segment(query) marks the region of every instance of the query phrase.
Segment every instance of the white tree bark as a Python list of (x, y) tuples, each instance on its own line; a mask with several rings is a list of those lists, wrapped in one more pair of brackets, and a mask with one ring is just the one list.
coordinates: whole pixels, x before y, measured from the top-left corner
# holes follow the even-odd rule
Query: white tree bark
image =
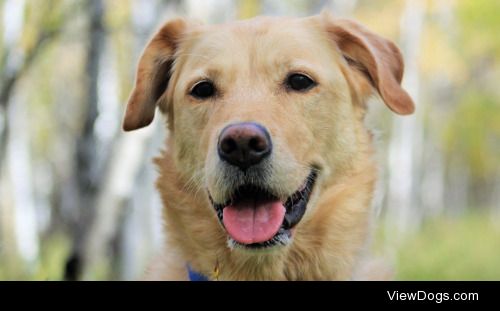
[(329, 2), (330, 2), (328, 6), (335, 16), (347, 17), (351, 16), (355, 9), (357, 5), (358, 0), (329, 0)]
[(403, 85), (417, 105), (415, 115), (407, 117), (394, 116), (388, 157), (388, 216), (390, 221), (394, 223), (400, 232), (410, 231), (418, 226), (421, 213), (417, 201), (417, 195), (420, 191), (419, 179), (422, 157), (423, 125), (423, 108), (419, 104), (419, 95), (420, 85), (419, 80), (418, 57), (420, 50), (421, 36), (425, 11), (425, 3), (417, 0), (407, 0), (401, 22), (401, 47), (405, 61), (405, 74)]
[[(11, 202), (13, 209), (11, 214), (7, 208), (0, 209), (0, 215), (4, 212), (13, 216), (13, 235), (17, 250), (22, 260), (28, 265), (35, 263), (39, 252), (36, 217), (36, 211), (33, 194), (30, 149), (29, 125), (24, 98), (15, 94), (10, 90), (8, 95), (3, 93), (0, 108), (5, 109), (2, 113), (3, 121), (0, 127), (0, 136), (7, 138), (0, 143), (5, 144), (0, 148), (6, 152), (7, 179), (11, 190)], [(5, 75), (14, 74), (23, 64), (23, 53), (16, 48), (18, 41), (22, 34), (25, 8), (25, 1), (7, 0), (4, 5), (3, 28), (3, 44), (10, 53), (6, 54)], [(3, 101), (10, 100), (10, 105)], [(9, 97), (3, 99), (3, 94)]]
[(223, 22), (234, 19), (236, 16), (236, 1), (228, 0), (206, 0), (202, 1), (196, 0), (185, 0), (185, 9), (188, 15), (193, 18), (199, 19), (205, 22), (212, 23), (218, 23)]
[(26, 112), (25, 101), (14, 95), (11, 99), (13, 103), (9, 105), (8, 114), (10, 127), (9, 134), (9, 144), (7, 148), (8, 174), (11, 181), (13, 202), (14, 206), (15, 234), (17, 247), (22, 259), (27, 263), (34, 264), (38, 257), (39, 252), (35, 202), (33, 197), (31, 160), (30, 155), (29, 119)]
[(73, 223), (70, 231), (73, 249), (66, 262), (65, 273), (65, 280), (77, 280), (81, 278), (81, 271), (86, 268), (85, 255), (85, 246), (90, 227), (97, 213), (96, 206), (97, 197), (102, 183), (102, 171), (107, 153), (108, 146), (101, 146), (96, 135), (96, 122), (99, 116), (99, 107), (103, 104), (99, 91), (102, 80), (101, 69), (103, 52), (106, 48), (105, 13), (106, 8), (103, 0), (89, 0), (85, 8), (88, 15), (87, 28), (88, 43), (85, 50), (84, 89), (84, 95), (82, 104), (85, 108), (83, 114), (83, 126), (76, 138), (76, 151), (74, 161), (73, 182), (76, 187), (73, 191), (75, 196), (73, 202), (68, 202), (74, 209), (77, 218), (73, 219)]
[[(166, 137), (164, 119), (158, 116), (148, 130), (149, 134), (144, 134), (144, 139), (142, 143), (142, 151), (135, 166), (137, 170), (130, 180), (130, 186), (131, 188), (129, 192), (132, 196), (128, 198), (127, 203), (124, 207), (126, 214), (123, 225), (121, 249), (122, 259), (120, 277), (126, 280), (135, 279), (142, 276), (144, 271), (150, 260), (162, 246), (163, 240), (163, 220), (162, 215), (163, 207), (158, 193), (154, 185), (157, 178), (157, 171), (152, 162), (152, 158), (158, 155), (160, 150), (164, 148), (165, 136)], [(136, 136), (142, 134), (139, 132), (133, 134)]]
[[(91, 278), (93, 269), (105, 259), (111, 242), (117, 235), (121, 226), (126, 225), (123, 229), (125, 237), (121, 239), (121, 249), (120, 256), (123, 261), (120, 273), (123, 279), (132, 279), (136, 277), (145, 263), (147, 257), (153, 250), (152, 245), (159, 239), (153, 235), (159, 232), (158, 227), (161, 222), (161, 213), (154, 214), (156, 223), (151, 226), (151, 203), (146, 196), (140, 201), (135, 201), (131, 207), (126, 204), (135, 195), (143, 196), (146, 187), (147, 195), (153, 196), (154, 182), (154, 177), (139, 181), (138, 177), (145, 165), (150, 166), (149, 170), (153, 170), (150, 153), (146, 152), (151, 139), (155, 134), (161, 121), (157, 119), (150, 127), (140, 131), (118, 135), (114, 148), (111, 153), (110, 166), (103, 183), (103, 188), (98, 199), (95, 219), (89, 232), (85, 252), (88, 268), (84, 275), (85, 280)], [(142, 227), (135, 226), (129, 227), (126, 223), (142, 223), (141, 219), (147, 219)], [(144, 234), (144, 231), (152, 231), (157, 230), (149, 234)]]

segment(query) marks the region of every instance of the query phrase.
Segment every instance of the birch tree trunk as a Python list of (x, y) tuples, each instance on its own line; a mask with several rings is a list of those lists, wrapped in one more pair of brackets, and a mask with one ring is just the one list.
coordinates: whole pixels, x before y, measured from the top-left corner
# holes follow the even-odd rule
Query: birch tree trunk
[(86, 64), (85, 71), (86, 75), (84, 107), (86, 108), (83, 129), (78, 139), (77, 137), (74, 174), (76, 189), (76, 196), (73, 202), (77, 217), (74, 220), (72, 236), (73, 244), (73, 253), (66, 263), (65, 276), (66, 280), (78, 280), (86, 263), (83, 255), (85, 239), (88, 232), (89, 225), (92, 221), (95, 211), (96, 196), (101, 182), (101, 160), (98, 155), (98, 145), (95, 133), (95, 125), (98, 115), (99, 94), (98, 89), (100, 81), (100, 63), (105, 42), (104, 14), (105, 10), (103, 0), (91, 0), (87, 2), (88, 22), (88, 48), (86, 52)]
[(0, 244), (9, 246), (0, 248), (0, 253), (7, 249), (12, 255), (12, 259), (19, 255), (21, 260), (16, 259), (16, 262), (29, 263), (33, 264), (38, 257), (39, 250), (38, 209), (41, 205), (36, 202), (35, 197), (33, 157), (31, 150), (31, 124), (29, 120), (28, 105), (25, 92), (16, 91), (19, 82), (36, 62), (41, 53), (49, 43), (54, 41), (76, 10), (69, 10), (59, 17), (49, 26), (42, 23), (38, 25), (37, 30), (29, 47), (19, 43), (24, 39), (25, 28), (32, 27), (32, 21), (26, 18), (26, 11), (30, 9), (32, 4), (26, 1), (10, 0), (3, 2), (2, 46), (0, 50), (0, 186), (0, 227), (2, 235)]
[[(104, 264), (117, 263), (112, 265), (109, 277), (113, 279), (134, 279), (139, 277), (152, 252), (159, 247), (161, 239), (161, 204), (155, 199), (157, 195), (154, 189), (154, 183), (156, 175), (151, 159), (160, 149), (164, 140), (164, 129), (162, 117), (158, 114), (153, 124), (144, 129), (129, 133), (123, 133), (120, 126), (115, 136), (104, 175), (103, 183), (96, 202), (96, 215), (91, 224), (85, 245), (85, 256), (87, 264), (83, 274), (85, 279), (92, 278), (96, 269)], [(166, 5), (159, 1), (133, 1), (132, 6), (131, 24), (135, 34), (135, 49), (133, 59), (138, 59), (147, 41), (157, 26), (163, 22), (163, 14), (178, 11), (178, 1), (171, 2)], [(130, 66), (130, 80), (134, 78), (136, 60)], [(122, 112), (115, 115), (116, 123), (121, 124)]]
[(351, 16), (355, 9), (357, 5), (358, 0), (331, 0), (329, 1), (324, 1), (322, 2), (326, 2), (327, 8), (329, 8), (333, 13), (336, 16), (348, 17)]
[(33, 268), (39, 252), (35, 205), (33, 195), (30, 153), (29, 124), (26, 111), (25, 102), (22, 97), (14, 95), (14, 88), (21, 75), (30, 64), (34, 56), (27, 59), (19, 56), (17, 45), (23, 31), (25, 5), (24, 1), (6, 1), (4, 9), (12, 13), (4, 20), (5, 32), (3, 36), (5, 49), (2, 58), (2, 70), (0, 92), (0, 117), (3, 117), (0, 123), (0, 182), (4, 174), (1, 166), (5, 165), (6, 171), (4, 184), (9, 187), (10, 192), (3, 195), (11, 198), (9, 202), (3, 199), (0, 200), (0, 204), (5, 204), (0, 210), (0, 216), (5, 215), (5, 219), (12, 222), (8, 225), (0, 221), (0, 226), (13, 231), (3, 233), (10, 238), (8, 242), (14, 242), (13, 246), (5, 248), (11, 252), (10, 257), (14, 259), (19, 257), (28, 269)]
[[(441, 215), (445, 208), (445, 199), (446, 177), (444, 156), (439, 139), (435, 134), (423, 140), (424, 156), (421, 167), (423, 172), (420, 195), (420, 202), (425, 213), (424, 217), (431, 217)], [(444, 74), (435, 78), (426, 88), (426, 94), (431, 93), (431, 95), (425, 97), (430, 98), (429, 102), (433, 102), (440, 105), (431, 108), (439, 113), (439, 106), (447, 107), (453, 106), (456, 99), (450, 95), (452, 83)], [(436, 4), (437, 8), (437, 12), (436, 17), (438, 22), (438, 26), (448, 35), (448, 39), (453, 36), (455, 32), (459, 27), (454, 23), (452, 6), (450, 1), (446, 0), (438, 0)], [(427, 106), (423, 106), (424, 101), (422, 101), (420, 110), (430, 111)], [(428, 125), (432, 132), (433, 127), (431, 121)], [(429, 116), (425, 119), (433, 120)]]
[(400, 44), (405, 60), (405, 74), (403, 84), (404, 89), (410, 94), (417, 106), (415, 115), (409, 117), (393, 116), (393, 122), (388, 154), (388, 214), (389, 220), (395, 224), (398, 231), (403, 232), (416, 229), (418, 225), (421, 214), (419, 210), (418, 198), (417, 194), (420, 193), (420, 172), (422, 156), (423, 124), (423, 116), (424, 108), (419, 105), (419, 71), (417, 62), (420, 49), (421, 36), (425, 11), (425, 3), (413, 0), (407, 0), (401, 21)]
[(10, 128), (9, 133), (9, 144), (7, 148), (7, 158), (8, 174), (12, 187), (12, 194), (14, 210), (14, 224), (17, 249), (23, 260), (28, 264), (33, 265), (38, 257), (39, 250), (35, 203), (33, 195), (32, 170), (30, 159), (29, 119), (27, 115), (25, 106), (26, 102), (22, 99), (15, 96), (11, 100), (13, 104), (9, 105), (8, 114)]

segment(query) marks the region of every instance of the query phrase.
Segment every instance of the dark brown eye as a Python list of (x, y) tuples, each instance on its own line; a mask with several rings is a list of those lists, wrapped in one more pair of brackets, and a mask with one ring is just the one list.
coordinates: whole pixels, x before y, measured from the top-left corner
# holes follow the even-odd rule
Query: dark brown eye
[(190, 93), (190, 95), (199, 99), (206, 99), (211, 97), (215, 95), (215, 87), (213, 83), (209, 81), (204, 81), (197, 83), (193, 88)]
[(286, 83), (289, 88), (294, 90), (297, 91), (306, 91), (310, 89), (316, 85), (316, 84), (312, 79), (307, 76), (303, 74), (291, 74), (287, 79)]

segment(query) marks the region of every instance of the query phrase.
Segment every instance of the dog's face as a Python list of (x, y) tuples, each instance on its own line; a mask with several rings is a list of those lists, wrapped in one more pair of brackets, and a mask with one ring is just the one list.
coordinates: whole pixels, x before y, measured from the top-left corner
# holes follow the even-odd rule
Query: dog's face
[(304, 218), (314, 214), (315, 204), (323, 189), (347, 172), (365, 144), (359, 138), (367, 99), (374, 89), (392, 110), (401, 114), (412, 113), (413, 105), (407, 94), (400, 88), (403, 66), (399, 51), (392, 43), (351, 22), (337, 21), (325, 15), (300, 19), (262, 18), (225, 25), (205, 26), (190, 24), (183, 20), (176, 20), (165, 25), (147, 47), (139, 65), (137, 84), (130, 100), (124, 124), (126, 131), (147, 125), (152, 119), (156, 105), (167, 114), (175, 165), (188, 183), (186, 191), (203, 192), (208, 198), (206, 207), (213, 210), (227, 234), (231, 246), (247, 250), (273, 247), (290, 243), (295, 229)]

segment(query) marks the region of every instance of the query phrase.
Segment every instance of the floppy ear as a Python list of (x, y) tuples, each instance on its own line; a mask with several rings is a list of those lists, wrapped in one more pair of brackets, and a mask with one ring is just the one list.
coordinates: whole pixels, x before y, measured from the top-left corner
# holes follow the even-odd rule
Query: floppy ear
[(187, 24), (185, 20), (181, 19), (175, 19), (164, 24), (147, 45), (139, 61), (136, 77), (135, 86), (130, 96), (126, 110), (123, 125), (124, 131), (132, 131), (146, 126), (150, 124), (154, 117), (157, 102), (167, 87), (170, 76), (170, 71), (173, 59), (178, 42), (185, 30)]
[(403, 77), (404, 67), (403, 59), (400, 51), (395, 44), (370, 31), (360, 24), (349, 20), (341, 19), (334, 19), (324, 12), (323, 17), (326, 22), (326, 28), (329, 35), (336, 43), (346, 59), (350, 66), (362, 71), (366, 75), (385, 103), (391, 110), (398, 114), (405, 115), (413, 113), (414, 109), (414, 103), (406, 91), (402, 89), (401, 82)]

